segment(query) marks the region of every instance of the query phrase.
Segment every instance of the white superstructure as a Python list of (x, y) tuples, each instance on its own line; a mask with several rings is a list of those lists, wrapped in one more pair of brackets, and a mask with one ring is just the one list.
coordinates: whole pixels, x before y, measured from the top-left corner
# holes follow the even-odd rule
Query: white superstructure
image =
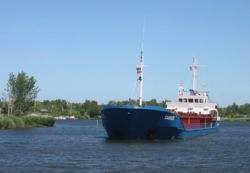
[(204, 91), (198, 91), (197, 88), (197, 74), (198, 66), (195, 58), (193, 59), (193, 63), (190, 67), (191, 72), (192, 70), (192, 87), (189, 91), (185, 90), (182, 84), (179, 87), (179, 89), (176, 102), (168, 102), (167, 105), (167, 109), (174, 112), (185, 115), (189, 114), (204, 115), (212, 115), (210, 116), (215, 117), (219, 120), (220, 119), (218, 115), (217, 106), (217, 104), (213, 102), (209, 99), (208, 92)]
[(210, 101), (207, 92), (196, 91), (190, 90), (191, 91), (186, 91), (182, 90), (181, 92), (180, 90), (177, 96), (177, 101), (175, 102), (171, 102), (167, 103), (167, 109), (177, 112), (188, 113), (192, 113), (201, 114), (205, 115), (210, 114), (215, 111), (216, 113), (217, 111), (217, 104)]

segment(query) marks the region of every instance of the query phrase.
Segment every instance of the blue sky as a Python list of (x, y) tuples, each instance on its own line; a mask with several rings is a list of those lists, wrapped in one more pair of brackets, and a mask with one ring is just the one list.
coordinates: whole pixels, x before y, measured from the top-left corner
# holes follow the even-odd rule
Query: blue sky
[(0, 0), (0, 92), (3, 92), (10, 72), (16, 73), (22, 70), (36, 78), (40, 89), (39, 100), (60, 98), (78, 102), (88, 99), (93, 99), (105, 104), (108, 100), (120, 100), (134, 97), (135, 79), (135, 68), (139, 55), (143, 21), (144, 16), (146, 16), (145, 38), (144, 47), (146, 68), (145, 73), (145, 100), (155, 98), (160, 100), (167, 99), (175, 100), (179, 82), (187, 88), (191, 88), (191, 74), (188, 68), (192, 61), (192, 56), (198, 56), (198, 61), (200, 65), (198, 80), (200, 89), (209, 90), (211, 98), (221, 105), (228, 105), (235, 101), (240, 104), (250, 102), (250, 12), (250, 0), (208, 0), (204, 1), (196, 0), (169, 0), (141, 1), (129, 0), (123, 1), (115, 0), (111, 1), (83, 0), (42, 0), (38, 1), (30, 0)]

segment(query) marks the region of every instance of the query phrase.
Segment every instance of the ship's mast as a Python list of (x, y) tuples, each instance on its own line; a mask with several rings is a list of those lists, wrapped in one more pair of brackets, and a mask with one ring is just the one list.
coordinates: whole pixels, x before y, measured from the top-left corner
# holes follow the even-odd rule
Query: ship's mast
[(137, 80), (139, 83), (139, 106), (142, 106), (143, 92), (143, 70), (144, 66), (143, 61), (143, 51), (141, 51), (140, 60), (139, 65), (137, 67), (137, 76), (138, 76)]
[(197, 64), (196, 59), (197, 58), (193, 57), (193, 62), (191, 66), (190, 65), (190, 69), (192, 72), (192, 87), (193, 91), (196, 91), (197, 89), (197, 75), (198, 65)]
[(136, 69), (137, 71), (137, 80), (139, 84), (139, 106), (142, 106), (143, 98), (143, 82), (144, 70), (143, 72), (144, 68), (144, 61), (143, 48), (144, 38), (145, 22), (145, 17), (144, 19), (142, 31), (142, 35), (141, 48), (140, 57), (139, 64), (138, 64)]

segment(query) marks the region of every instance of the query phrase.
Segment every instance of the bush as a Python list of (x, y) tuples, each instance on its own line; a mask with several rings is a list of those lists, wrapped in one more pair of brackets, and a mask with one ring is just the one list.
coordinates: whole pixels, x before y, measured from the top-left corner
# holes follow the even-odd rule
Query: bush
[(24, 118), (25, 125), (28, 127), (32, 127), (37, 126), (35, 127), (49, 126), (53, 126), (55, 122), (55, 119), (52, 117), (47, 117), (49, 116), (44, 117), (40, 116), (26, 116), (22, 117)]
[(39, 123), (38, 125), (36, 121), (37, 121), (37, 118), (33, 118), (32, 116), (24, 116), (22, 117), (26, 127), (34, 127), (36, 124), (38, 127)]
[(24, 128), (25, 127), (25, 123), (23, 119), (19, 117), (12, 117), (13, 120), (16, 126), (16, 128)]
[(12, 118), (8, 117), (1, 117), (0, 122), (0, 127), (1, 129), (5, 129), (16, 128), (15, 122), (14, 122)]
[(33, 127), (51, 127), (54, 125), (55, 121), (56, 120), (52, 117), (33, 116), (22, 116), (18, 117), (14, 116), (9, 116), (11, 117), (0, 117), (0, 129), (20, 128)]

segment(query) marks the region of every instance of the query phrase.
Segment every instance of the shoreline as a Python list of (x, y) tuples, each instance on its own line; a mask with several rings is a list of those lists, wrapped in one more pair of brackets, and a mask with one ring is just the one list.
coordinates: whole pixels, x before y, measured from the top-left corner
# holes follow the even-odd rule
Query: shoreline
[(225, 118), (227, 117), (224, 118), (223, 117), (221, 121), (250, 121), (250, 118)]

